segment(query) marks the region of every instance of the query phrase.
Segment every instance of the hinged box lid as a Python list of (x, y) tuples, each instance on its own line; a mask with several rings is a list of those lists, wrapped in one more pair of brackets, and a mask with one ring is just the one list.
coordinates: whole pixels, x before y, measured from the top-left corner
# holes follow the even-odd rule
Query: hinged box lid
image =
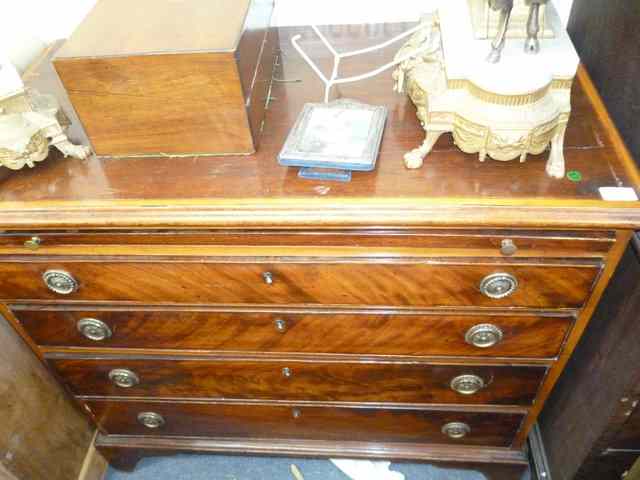
[(100, 0), (57, 54), (58, 58), (123, 56), (165, 53), (184, 53), (220, 51), (235, 51), (242, 34), (251, 0)]

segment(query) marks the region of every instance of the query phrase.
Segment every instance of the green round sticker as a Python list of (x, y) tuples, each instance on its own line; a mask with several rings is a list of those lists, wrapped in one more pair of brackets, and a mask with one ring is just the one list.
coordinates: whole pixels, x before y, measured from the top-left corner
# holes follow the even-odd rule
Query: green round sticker
[(577, 182), (578, 182), (582, 180), (582, 176), (580, 172), (578, 171), (570, 171), (567, 173), (567, 177), (570, 181)]

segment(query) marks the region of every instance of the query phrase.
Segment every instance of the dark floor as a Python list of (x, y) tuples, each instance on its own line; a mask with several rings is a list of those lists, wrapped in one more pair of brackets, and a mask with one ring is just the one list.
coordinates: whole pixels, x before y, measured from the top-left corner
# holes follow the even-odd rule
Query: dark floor
[[(168, 457), (153, 457), (142, 459), (133, 473), (120, 472), (110, 469), (105, 480), (254, 480), (295, 480), (290, 471), (290, 465), (295, 463), (306, 480), (350, 480), (328, 460), (274, 457), (229, 456), (217, 455), (177, 455)], [(399, 463), (391, 465), (391, 469), (404, 473), (407, 480), (486, 480), (485, 476), (479, 473), (440, 469), (427, 464)], [(528, 474), (524, 480), (530, 480)]]

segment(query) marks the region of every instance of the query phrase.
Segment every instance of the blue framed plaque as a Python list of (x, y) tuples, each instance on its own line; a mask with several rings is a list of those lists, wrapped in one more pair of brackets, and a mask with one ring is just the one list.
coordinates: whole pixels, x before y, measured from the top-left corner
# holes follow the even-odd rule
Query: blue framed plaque
[(329, 180), (350, 181), (352, 171), (371, 171), (375, 168), (387, 116), (387, 109), (383, 106), (372, 106), (352, 100), (342, 99), (327, 103), (306, 103), (288, 137), (282, 150), (278, 156), (278, 163), (284, 166), (300, 167), (298, 175), (303, 178)]

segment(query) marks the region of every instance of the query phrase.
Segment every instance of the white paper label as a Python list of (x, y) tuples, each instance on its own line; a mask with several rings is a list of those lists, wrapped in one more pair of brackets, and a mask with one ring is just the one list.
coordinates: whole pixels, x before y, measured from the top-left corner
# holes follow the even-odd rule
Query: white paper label
[(634, 189), (629, 187), (600, 187), (599, 192), (603, 200), (610, 201), (639, 201), (638, 197)]

